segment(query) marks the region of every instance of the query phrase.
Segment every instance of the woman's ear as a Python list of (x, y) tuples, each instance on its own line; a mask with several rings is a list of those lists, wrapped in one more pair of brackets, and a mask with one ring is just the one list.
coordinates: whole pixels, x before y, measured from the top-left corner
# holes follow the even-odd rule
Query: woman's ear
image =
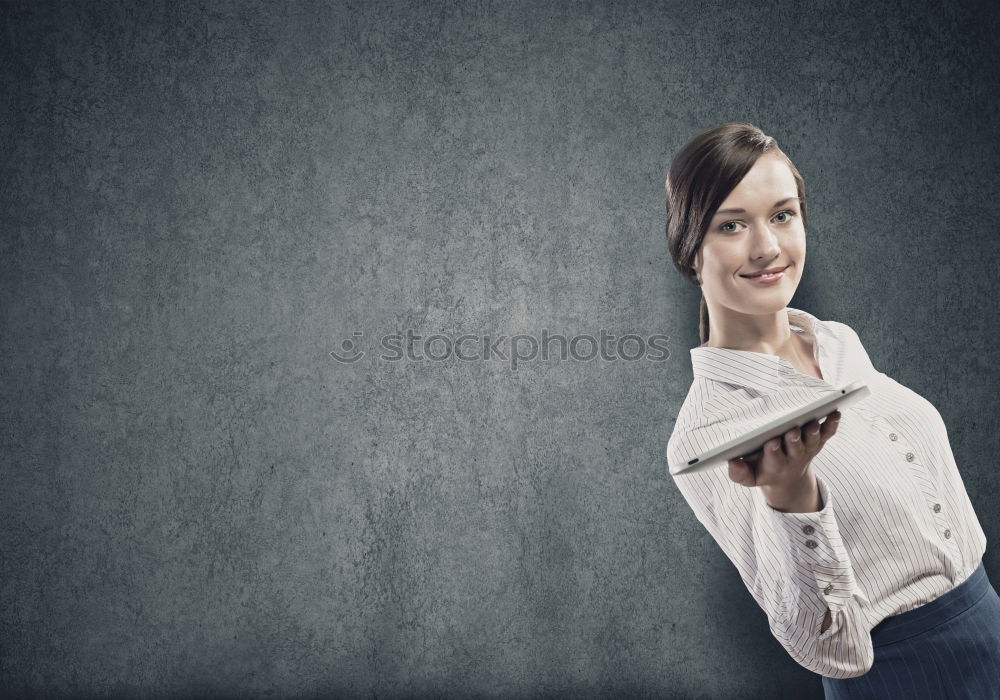
[(698, 277), (698, 267), (700, 267), (700, 250), (695, 256), (692, 261), (691, 272), (691, 277), (699, 284), (701, 283)]

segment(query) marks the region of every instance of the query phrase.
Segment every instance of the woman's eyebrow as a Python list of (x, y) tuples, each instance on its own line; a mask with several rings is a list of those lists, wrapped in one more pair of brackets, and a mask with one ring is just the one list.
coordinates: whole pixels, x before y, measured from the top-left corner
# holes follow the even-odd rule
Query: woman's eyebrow
[[(722, 214), (735, 213), (745, 213), (747, 210), (740, 208), (730, 208), (716, 211), (716, 215)], [(778, 207), (790, 201), (797, 200), (800, 198), (796, 197), (789, 197), (775, 203), (772, 208)]]

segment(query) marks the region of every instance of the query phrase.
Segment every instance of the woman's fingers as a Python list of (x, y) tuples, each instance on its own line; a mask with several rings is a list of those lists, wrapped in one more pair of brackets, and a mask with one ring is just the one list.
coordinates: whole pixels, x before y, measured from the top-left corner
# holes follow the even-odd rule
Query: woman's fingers
[(785, 453), (790, 460), (796, 460), (800, 459), (804, 452), (802, 437), (802, 433), (798, 427), (795, 427), (784, 434)]
[(749, 461), (742, 457), (729, 460), (729, 478), (735, 483), (749, 487), (770, 484), (781, 478), (789, 467), (798, 463), (807, 464), (822, 448), (826, 441), (836, 433), (840, 415), (840, 411), (834, 411), (826, 417), (823, 423), (813, 420), (800, 428), (796, 427), (765, 443), (757, 458)]
[(734, 482), (741, 485), (749, 487), (754, 486), (756, 482), (754, 473), (747, 462), (741, 457), (728, 460), (729, 470), (729, 478)]
[(802, 427), (802, 438), (804, 450), (806, 454), (814, 456), (821, 449), (821, 427), (818, 420), (813, 420)]
[[(776, 476), (780, 475), (791, 458), (789, 448), (790, 443), (787, 432), (771, 439), (764, 444), (761, 455), (756, 464), (754, 486), (769, 485), (773, 483)], [(781, 449), (783, 444), (787, 446), (785, 450)]]
[(841, 415), (840, 411), (835, 411), (827, 416), (821, 427), (821, 440), (824, 442), (829, 439), (832, 435), (836, 433)]
[(826, 440), (835, 433), (839, 419), (839, 412), (834, 412), (821, 424), (817, 418), (804, 425), (801, 430), (801, 435), (803, 452), (810, 458), (818, 454)]

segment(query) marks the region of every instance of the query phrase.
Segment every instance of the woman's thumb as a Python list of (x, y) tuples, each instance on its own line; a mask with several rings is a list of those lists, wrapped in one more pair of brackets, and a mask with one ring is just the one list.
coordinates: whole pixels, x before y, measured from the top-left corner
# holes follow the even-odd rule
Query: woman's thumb
[(741, 485), (748, 486), (752, 486), (754, 482), (753, 472), (745, 460), (741, 456), (733, 459), (729, 460), (729, 475), (731, 480)]

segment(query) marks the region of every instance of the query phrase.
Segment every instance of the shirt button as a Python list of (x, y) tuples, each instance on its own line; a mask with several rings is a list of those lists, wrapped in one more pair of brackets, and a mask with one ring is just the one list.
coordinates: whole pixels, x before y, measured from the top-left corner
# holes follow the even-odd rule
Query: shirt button
[(941, 505), (937, 503), (933, 505), (933, 511), (938, 514), (941, 510)]
[(802, 529), (803, 533), (807, 535), (811, 535), (815, 532), (814, 527), (810, 525), (805, 525)]
[(908, 452), (905, 456), (908, 462), (912, 462), (914, 459), (914, 455), (912, 452)]
[(818, 545), (815, 541), (810, 539), (805, 542), (805, 546), (806, 546), (811, 549), (815, 549)]
[(824, 594), (828, 595), (832, 592), (833, 588), (832, 584), (828, 584), (823, 590)]
[(951, 533), (950, 529), (946, 529), (943, 534), (945, 538), (949, 538), (951, 537)]
[(897, 434), (893, 433), (892, 432), (889, 436), (889, 439), (893, 441), (896, 441), (898, 438)]

